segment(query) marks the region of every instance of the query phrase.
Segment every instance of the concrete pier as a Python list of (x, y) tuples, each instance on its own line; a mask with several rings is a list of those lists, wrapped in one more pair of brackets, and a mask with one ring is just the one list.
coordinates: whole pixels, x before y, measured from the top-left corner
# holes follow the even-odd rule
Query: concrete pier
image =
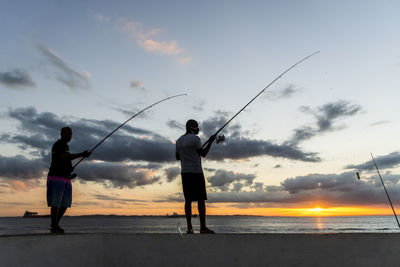
[(95, 266), (205, 266), (209, 267), (216, 266), (321, 266), (400, 266), (400, 234), (376, 234), (372, 233), (360, 234), (248, 234), (184, 235), (183, 237), (178, 234), (92, 234), (38, 235), (0, 236), (0, 266), (56, 266), (60, 267)]

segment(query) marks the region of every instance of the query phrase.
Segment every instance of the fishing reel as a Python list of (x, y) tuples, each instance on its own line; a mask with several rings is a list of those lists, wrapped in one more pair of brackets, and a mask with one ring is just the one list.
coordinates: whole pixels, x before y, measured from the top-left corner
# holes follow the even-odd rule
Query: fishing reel
[(72, 173), (69, 178), (71, 180), (77, 177), (77, 174), (76, 173)]
[(221, 143), (225, 141), (225, 136), (224, 135), (220, 135), (218, 136), (217, 136), (216, 140), (216, 144), (217, 144)]

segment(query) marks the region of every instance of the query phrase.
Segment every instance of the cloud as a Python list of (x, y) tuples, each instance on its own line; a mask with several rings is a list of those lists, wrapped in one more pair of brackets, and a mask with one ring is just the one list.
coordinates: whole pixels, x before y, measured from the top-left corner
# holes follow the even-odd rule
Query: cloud
[(391, 123), (391, 121), (387, 120), (382, 120), (380, 121), (379, 121), (369, 124), (369, 126), (378, 126), (379, 125)]
[[(246, 185), (247, 186), (252, 184), (255, 178), (255, 174), (250, 174), (236, 173), (232, 171), (221, 170), (217, 170), (214, 175), (209, 178), (208, 179), (212, 187), (216, 187), (221, 190), (224, 191), (228, 191), (231, 184), (232, 186), (233, 184), (235, 192), (236, 191), (240, 191), (241, 188)], [(238, 183), (238, 182), (242, 181), (246, 184)]]
[(192, 57), (188, 56), (190, 57), (185, 57), (179, 58), (178, 63), (181, 64), (185, 64), (191, 61), (192, 61)]
[(40, 44), (35, 46), (48, 61), (51, 66), (55, 68), (56, 72), (56, 76), (57, 80), (65, 85), (71, 89), (86, 89), (90, 88), (90, 84), (89, 80), (90, 74), (87, 72), (80, 72), (75, 70), (71, 67), (60, 57), (54, 52), (50, 49)]
[[(284, 142), (280, 145), (268, 140), (254, 140), (244, 135), (240, 125), (232, 123), (222, 132), (227, 136), (225, 142), (213, 146), (207, 157), (208, 159), (217, 160), (232, 159), (236, 160), (241, 159), (247, 159), (251, 157), (266, 156), (276, 157), (311, 162), (318, 162), (321, 160), (318, 155), (318, 153), (310, 152), (304, 152), (294, 144)], [(224, 124), (228, 121), (229, 113), (223, 112), (217, 112), (216, 115), (204, 121), (200, 124), (200, 128), (205, 135), (209, 136), (213, 134)]]
[(185, 125), (175, 120), (169, 120), (167, 123), (167, 124), (170, 128), (182, 130), (185, 130)]
[[(0, 141), (18, 144), (21, 147), (35, 150), (41, 154), (47, 154), (50, 150), (52, 145), (60, 136), (59, 132), (61, 128), (67, 125), (71, 127), (74, 133), (73, 138), (70, 144), (71, 151), (81, 151), (93, 147), (113, 130), (121, 124), (112, 121), (104, 120), (92, 120), (73, 118), (61, 118), (52, 113), (47, 112), (39, 113), (33, 108), (11, 109), (6, 115), (18, 121), (19, 125), (19, 132), (11, 136), (4, 134), (0, 136)], [(129, 161), (168, 162), (175, 161), (174, 151), (176, 146), (169, 140), (156, 133), (126, 125), (108, 139), (92, 154), (91, 159), (114, 162)]]
[(322, 106), (323, 107), (318, 107), (317, 111), (320, 113), (316, 115), (317, 120), (317, 124), (319, 128), (319, 132), (334, 130), (333, 123), (340, 118), (345, 117), (352, 116), (358, 113), (362, 110), (359, 105), (351, 104), (347, 101), (342, 100), (332, 103), (328, 103)]
[(108, 21), (112, 20), (108, 17), (102, 14), (98, 13), (96, 14), (94, 14), (94, 18), (98, 21), (104, 23), (110, 22)]
[(337, 121), (345, 117), (353, 116), (361, 112), (362, 110), (361, 106), (342, 100), (339, 101), (328, 103), (315, 109), (305, 106), (303, 106), (299, 109), (304, 113), (310, 114), (314, 116), (316, 120), (316, 126), (303, 126), (293, 130), (292, 136), (286, 142), (286, 144), (291, 145), (296, 145), (304, 141), (323, 133), (331, 131), (343, 129), (346, 126), (338, 126), (334, 125)]
[[(279, 186), (266, 186), (262, 183), (254, 183), (251, 191), (244, 191), (242, 186), (228, 190), (208, 193), (208, 202), (213, 203), (264, 203), (266, 207), (278, 206), (280, 207), (297, 205), (296, 206), (318, 205), (325, 207), (377, 205), (387, 205), (387, 198), (378, 178), (375, 174), (359, 181), (354, 172), (344, 172), (340, 174), (312, 174), (285, 179)], [(400, 187), (398, 175), (385, 175), (386, 186), (394, 202), (400, 201)], [(170, 201), (181, 202), (182, 198), (180, 194), (172, 194), (158, 201)]]
[(247, 159), (252, 157), (267, 156), (310, 162), (319, 162), (321, 160), (317, 153), (313, 152), (303, 152), (300, 148), (283, 144), (276, 144), (270, 141), (260, 140), (253, 140), (243, 137), (234, 137), (232, 138), (228, 138), (224, 143), (213, 146), (211, 152), (206, 156), (210, 159), (217, 160), (231, 159), (235, 160), (242, 159)]
[[(400, 163), (400, 152), (393, 152), (387, 155), (381, 156), (375, 158), (375, 161), (379, 169), (388, 169), (398, 167)], [(372, 159), (368, 161), (361, 164), (355, 165), (348, 165), (344, 168), (349, 169), (354, 169), (358, 171), (371, 171), (375, 170), (375, 166), (373, 161)]]
[(157, 171), (151, 168), (151, 165), (129, 165), (121, 163), (107, 163), (109, 162), (101, 163), (87, 162), (83, 164), (76, 170), (80, 180), (86, 181), (90, 181), (99, 182), (105, 184), (110, 183), (114, 187), (121, 188), (121, 189), (125, 187), (130, 188), (134, 188), (138, 186), (142, 186), (149, 185), (156, 183), (160, 181), (160, 176), (157, 175)]
[(148, 51), (153, 52), (158, 52), (162, 54), (171, 55), (179, 54), (183, 52), (183, 49), (179, 47), (179, 43), (175, 40), (171, 41), (157, 41), (152, 38), (157, 35), (161, 32), (161, 28), (157, 28), (146, 31), (143, 30), (141, 24), (137, 22), (131, 21), (127, 19), (120, 19), (120, 26), (121, 30), (127, 33), (132, 37), (136, 39), (137, 43), (143, 48)]
[(8, 178), (10, 179), (27, 180), (32, 179), (43, 178), (45, 169), (48, 165), (44, 161), (40, 159), (29, 159), (23, 156), (19, 155), (12, 157), (7, 157), (0, 155), (0, 177)]
[(193, 110), (200, 112), (202, 112), (204, 109), (206, 102), (204, 99), (201, 99), (196, 102), (198, 103), (194, 103), (192, 107)]
[(138, 42), (140, 46), (142, 46), (145, 50), (150, 51), (155, 51), (164, 54), (170, 55), (182, 53), (183, 49), (179, 48), (176, 40), (168, 42), (157, 41), (148, 39), (149, 40), (139, 40)]
[(36, 85), (29, 74), (25, 71), (16, 69), (12, 71), (0, 73), (0, 83), (4, 85), (9, 88), (13, 88), (17, 89), (27, 87), (36, 87)]
[(167, 181), (170, 182), (174, 181), (175, 179), (179, 177), (181, 170), (180, 168), (176, 167), (171, 167), (164, 170), (164, 171), (167, 178)]
[(140, 80), (137, 80), (130, 82), (130, 87), (133, 88), (137, 88), (143, 90), (145, 90), (143, 82), (139, 81)]
[(7, 157), (0, 155), (0, 181), (6, 184), (10, 187), (15, 191), (27, 191), (40, 185), (40, 180), (46, 176), (48, 169), (48, 164), (41, 159), (29, 159), (21, 155), (19, 155), (12, 157)]
[(112, 196), (101, 194), (95, 194), (94, 197), (95, 199), (103, 201), (111, 201), (115, 203), (122, 204), (127, 204), (141, 202), (148, 202), (144, 200), (135, 199), (119, 198), (119, 196)]
[(266, 96), (267, 98), (273, 101), (277, 101), (283, 99), (291, 98), (294, 94), (300, 91), (299, 89), (296, 89), (294, 85), (289, 85), (282, 90), (278, 91), (268, 92)]

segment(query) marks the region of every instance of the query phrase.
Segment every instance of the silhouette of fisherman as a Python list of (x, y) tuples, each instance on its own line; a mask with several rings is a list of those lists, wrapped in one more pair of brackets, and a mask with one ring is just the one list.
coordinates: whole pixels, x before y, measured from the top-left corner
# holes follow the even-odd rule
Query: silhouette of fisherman
[(47, 199), (48, 207), (51, 207), (51, 233), (64, 233), (64, 230), (59, 226), (59, 222), (68, 207), (71, 207), (72, 197), (72, 190), (71, 179), (75, 178), (76, 174), (71, 175), (72, 169), (72, 160), (81, 157), (89, 157), (91, 153), (87, 150), (77, 154), (71, 154), (67, 143), (72, 139), (72, 129), (69, 127), (63, 127), (61, 130), (61, 138), (52, 145), (52, 159), (48, 174), (47, 183)]
[(208, 153), (215, 138), (215, 135), (211, 136), (208, 145), (203, 149), (201, 144), (201, 140), (197, 135), (199, 131), (198, 123), (194, 120), (188, 120), (186, 124), (186, 133), (176, 141), (176, 159), (181, 161), (181, 173), (184, 197), (185, 197), (185, 212), (187, 224), (187, 234), (193, 234), (193, 229), (191, 221), (192, 213), (192, 201), (198, 201), (198, 208), (200, 220), (200, 234), (214, 234), (214, 232), (206, 227), (206, 222), (205, 217), (206, 213), (205, 200), (207, 200), (207, 196), (204, 176), (200, 156), (205, 157)]

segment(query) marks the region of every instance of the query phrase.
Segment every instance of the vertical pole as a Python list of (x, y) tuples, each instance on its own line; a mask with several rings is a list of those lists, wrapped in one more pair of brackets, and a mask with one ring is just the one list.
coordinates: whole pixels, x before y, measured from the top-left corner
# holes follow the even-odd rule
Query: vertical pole
[(399, 227), (400, 229), (400, 224), (398, 219), (394, 208), (388, 193), (386, 189), (385, 185), (382, 178), (377, 165), (373, 156), (371, 152), (371, 156), (374, 163), (376, 169), (381, 181), (383, 186), (388, 199), (390, 204), (396, 220)]

